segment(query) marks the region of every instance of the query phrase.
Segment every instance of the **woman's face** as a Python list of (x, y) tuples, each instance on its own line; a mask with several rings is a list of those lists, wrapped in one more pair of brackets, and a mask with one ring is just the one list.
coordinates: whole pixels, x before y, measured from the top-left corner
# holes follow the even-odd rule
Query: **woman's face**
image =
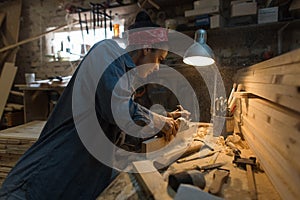
[(138, 60), (137, 65), (137, 67), (138, 75), (143, 78), (145, 78), (154, 71), (159, 70), (159, 66), (161, 62), (161, 61), (165, 60), (166, 57), (168, 53), (168, 51), (159, 49), (154, 50), (148, 49), (143, 49), (143, 56), (142, 54)]

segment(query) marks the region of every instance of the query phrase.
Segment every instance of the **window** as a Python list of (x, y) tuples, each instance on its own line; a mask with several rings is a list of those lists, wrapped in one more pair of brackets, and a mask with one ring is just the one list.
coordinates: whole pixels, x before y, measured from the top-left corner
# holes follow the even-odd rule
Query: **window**
[[(67, 60), (71, 61), (80, 59), (80, 57), (84, 56), (87, 51), (96, 43), (104, 39), (105, 39), (105, 28), (98, 28), (94, 30), (89, 27), (89, 35), (85, 29), (85, 24), (83, 24), (83, 33), (79, 30), (66, 31), (60, 32), (56, 32), (46, 35), (46, 53), (52, 60), (48, 61), (53, 61), (53, 59), (58, 59)], [(113, 35), (113, 31), (107, 28), (107, 39), (111, 39)], [(123, 24), (120, 28), (120, 32), (124, 32), (124, 27)], [(120, 46), (125, 47), (120, 44)]]

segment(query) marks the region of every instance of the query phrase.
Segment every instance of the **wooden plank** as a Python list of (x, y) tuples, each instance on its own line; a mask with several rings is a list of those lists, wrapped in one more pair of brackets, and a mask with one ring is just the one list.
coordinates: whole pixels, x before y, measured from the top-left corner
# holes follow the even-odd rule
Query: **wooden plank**
[(141, 188), (140, 190), (138, 183), (137, 185), (136, 182), (135, 178), (132, 174), (123, 172), (121, 172), (105, 190), (98, 196), (96, 200), (117, 200), (115, 199), (123, 200), (127, 199), (134, 200), (144, 199), (147, 197), (142, 196), (142, 192), (140, 192)]
[(143, 142), (142, 143), (142, 151), (143, 153), (147, 153), (155, 151), (164, 147), (167, 143), (164, 138), (153, 138), (148, 140), (147, 140)]
[[(4, 52), (11, 49), (19, 46), (30, 42), (38, 39), (52, 32), (54, 32), (65, 28), (69, 25), (63, 25), (61, 26), (60, 26), (52, 30), (48, 31), (45, 32), (33, 37), (23, 40), (19, 42), (17, 42), (14, 44), (12, 44), (8, 46), (4, 47), (0, 49), (0, 53), (3, 52)], [(75, 22), (71, 24), (73, 24), (74, 25), (79, 23), (77, 22)]]
[[(298, 130), (299, 132), (300, 115), (299, 113), (288, 110), (273, 103), (260, 99), (256, 98), (258, 99), (249, 99), (249, 105), (257, 109), (261, 112), (265, 113), (272, 116), (272, 118), (277, 120), (283, 123), (288, 127), (294, 128), (292, 129), (294, 130)], [(272, 125), (278, 128), (280, 127), (276, 126), (276, 123), (272, 124)]]
[[(6, 13), (6, 22), (4, 27), (2, 31), (7, 41), (11, 44), (17, 43), (19, 39), (20, 19), (21, 16), (22, 0), (16, 0), (12, 1), (8, 1), (2, 4), (0, 8), (0, 11)], [(15, 63), (16, 55), (16, 51), (14, 51), (10, 54), (5, 55), (7, 56), (1, 56), (0, 61), (4, 62), (5, 59), (7, 61), (5, 62), (10, 62)]]
[[(252, 130), (251, 131), (256, 134), (254, 135), (260, 139), (265, 141), (264, 147), (262, 148), (266, 148), (269, 147), (274, 153), (275, 151), (277, 156), (276, 159), (281, 159), (281, 165), (283, 165), (282, 168), (286, 167), (296, 169), (300, 172), (300, 161), (294, 158), (300, 157), (299, 156), (300, 152), (298, 151), (300, 150), (298, 145), (294, 143), (289, 140), (289, 135), (287, 134), (281, 133), (282, 137), (277, 133), (274, 131), (265, 131), (269, 128), (263, 123), (258, 123), (260, 119), (254, 120), (250, 118), (244, 117), (243, 120), (243, 125)], [(283, 137), (282, 141), (279, 139)], [(259, 129), (256, 127), (260, 127)]]
[(11, 95), (22, 96), (23, 98), (24, 94), (23, 92), (14, 91), (10, 91), (10, 93), (13, 94)]
[(267, 67), (264, 68), (252, 69), (249, 67), (238, 70), (235, 76), (242, 76), (250, 75), (248, 76), (259, 75), (269, 75), (267, 74), (276, 75), (280, 75), (291, 74), (295, 73), (298, 74), (300, 73), (299, 64), (300, 62), (295, 62), (297, 63), (292, 63), (283, 65)]
[(251, 76), (247, 75), (243, 76), (239, 76), (237, 79), (237, 82), (242, 83), (255, 83), (274, 84), (278, 84), (290, 86), (300, 86), (300, 73), (298, 74), (292, 73), (294, 74), (287, 74), (283, 75), (279, 74), (273, 75), (267, 74), (269, 75), (260, 75), (254, 76), (256, 75)]
[(289, 52), (288, 52), (279, 56), (277, 56), (273, 58), (257, 64), (253, 65), (249, 67), (247, 67), (247, 70), (257, 69), (270, 68), (268, 67), (280, 66), (288, 64), (300, 62), (300, 48), (297, 49)]
[(11, 63), (5, 63), (0, 78), (0, 95), (1, 93), (0, 102), (0, 118), (1, 120), (2, 116), (10, 91), (13, 84), (14, 79), (17, 71), (17, 67), (13, 66), (15, 65)]
[(292, 0), (290, 7), (289, 6), (289, 11), (292, 11), (300, 9), (300, 1), (294, 0), (293, 2)]
[(0, 9), (2, 13), (3, 12), (6, 13), (6, 26), (3, 32), (8, 39), (9, 41), (14, 42), (14, 43), (18, 41), (19, 33), (20, 18), (21, 14), (22, 0), (15, 0), (8, 3), (6, 3), (2, 4)]
[(260, 139), (260, 137), (256, 137), (246, 126), (241, 126), (242, 130), (247, 142), (259, 159), (264, 168), (265, 171), (278, 192), (282, 198), (287, 200), (294, 199), (298, 199), (300, 192), (298, 188), (299, 182), (299, 174), (296, 170), (292, 177), (287, 176), (283, 170), (279, 167), (280, 161), (275, 162), (278, 155), (272, 153), (274, 152), (269, 148), (265, 148), (265, 141)]
[[(249, 110), (248, 115), (243, 115), (243, 118), (245, 118), (255, 122), (258, 126), (261, 126), (261, 129), (265, 131), (267, 135), (268, 134), (272, 134), (274, 138), (273, 142), (279, 142), (276, 146), (280, 144), (281, 143), (283, 143), (287, 146), (283, 149), (287, 148), (288, 151), (292, 151), (293, 147), (295, 147), (294, 151), (298, 154), (300, 153), (297, 143), (300, 143), (300, 136), (298, 127), (292, 127), (288, 126), (282, 122), (272, 117), (272, 113), (268, 114), (263, 112), (262, 111), (251, 106), (251, 110)], [(285, 134), (288, 133), (290, 134)]]
[(249, 88), (253, 90), (261, 91), (265, 92), (264, 93), (262, 97), (268, 98), (267, 97), (272, 98), (269, 100), (273, 100), (274, 98), (273, 96), (278, 94), (296, 97), (296, 98), (300, 99), (300, 91), (298, 91), (298, 87), (294, 86), (283, 85), (279, 84), (272, 84), (254, 83), (243, 83), (243, 85), (246, 91), (251, 93), (256, 94), (256, 93), (250, 90), (247, 90), (247, 88)]
[(300, 106), (299, 102), (300, 96), (298, 89), (298, 87), (291, 86), (287, 86), (271, 84), (247, 83), (243, 83), (244, 87), (246, 91), (269, 100), (296, 111), (300, 113)]
[(299, 105), (300, 93), (299, 89), (300, 83), (300, 48), (264, 62), (259, 63), (250, 67), (238, 70), (234, 78), (237, 83), (243, 84), (245, 91), (266, 99), (246, 98), (241, 98), (242, 105), (240, 106), (242, 113), (242, 119), (240, 125), (241, 130), (246, 140), (251, 148), (258, 157), (270, 179), (283, 199), (297, 199), (300, 194), (298, 187), (300, 183), (300, 161), (296, 158), (300, 157), (300, 125), (300, 103)]
[(28, 123), (15, 127), (14, 127), (0, 131), (0, 142), (1, 144), (1, 139), (3, 140), (10, 141), (10, 142), (15, 140), (15, 141), (19, 143), (17, 144), (22, 143), (22, 140), (30, 141), (33, 140), (33, 141), (37, 139), (39, 136), (46, 122), (44, 121), (33, 121), (29, 123)]
[[(300, 142), (300, 114), (283, 108), (275, 104), (266, 101), (261, 99), (250, 99), (247, 101), (244, 99), (242, 99), (243, 117), (243, 121), (248, 120), (260, 128), (263, 132), (262, 137), (266, 136), (265, 140), (270, 140), (271, 137), (273, 139), (269, 142), (273, 144), (274, 148), (281, 152), (288, 157), (292, 156), (295, 157), (300, 157), (300, 146), (298, 145)], [(300, 162), (295, 161), (299, 166)], [(246, 102), (248, 105), (246, 106)]]
[(154, 198), (156, 200), (164, 200), (173, 199), (175, 193), (168, 185), (164, 180), (160, 173), (157, 171), (152, 162), (148, 160), (143, 160), (145, 161), (141, 161), (133, 162), (133, 167), (135, 171), (133, 172), (137, 173), (136, 175), (139, 181), (142, 185), (145, 190), (149, 195), (149, 196)]

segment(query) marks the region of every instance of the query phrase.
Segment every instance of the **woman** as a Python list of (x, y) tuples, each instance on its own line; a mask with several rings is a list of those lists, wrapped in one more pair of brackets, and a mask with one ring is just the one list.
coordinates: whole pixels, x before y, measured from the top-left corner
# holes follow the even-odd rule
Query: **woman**
[[(81, 62), (50, 116), (37, 141), (21, 158), (9, 174), (0, 190), (0, 199), (95, 199), (107, 186), (111, 182), (112, 172), (112, 166), (109, 162), (102, 162), (92, 153), (83, 140), (86, 135), (92, 134), (89, 139), (93, 140), (93, 128), (89, 127), (82, 132), (80, 126), (90, 119), (94, 111), (97, 119), (97, 123), (111, 142), (115, 142), (121, 128), (125, 129), (134, 134), (132, 127), (137, 127), (142, 134), (146, 134), (149, 127), (154, 129), (161, 130), (167, 140), (176, 135), (178, 124), (173, 118), (156, 114), (136, 103), (129, 96), (135, 91), (132, 86), (133, 80), (128, 78), (135, 74), (138, 79), (143, 79), (159, 68), (159, 63), (167, 57), (167, 34), (161, 29), (157, 29), (159, 35), (155, 35), (155, 31), (137, 31), (130, 33), (128, 50), (121, 49), (114, 40), (104, 40), (94, 45)], [(132, 28), (154, 26), (149, 17), (146, 13), (142, 12), (137, 15), (135, 24)], [(104, 152), (98, 152), (113, 160), (114, 154), (112, 147)], [(123, 116), (123, 111), (129, 109), (131, 120)], [(106, 146), (100, 140), (100, 146)], [(98, 72), (103, 73), (100, 78)], [(94, 86), (96, 76), (98, 78)], [(107, 64), (107, 68), (102, 67)], [(132, 72), (127, 76), (128, 72)]]

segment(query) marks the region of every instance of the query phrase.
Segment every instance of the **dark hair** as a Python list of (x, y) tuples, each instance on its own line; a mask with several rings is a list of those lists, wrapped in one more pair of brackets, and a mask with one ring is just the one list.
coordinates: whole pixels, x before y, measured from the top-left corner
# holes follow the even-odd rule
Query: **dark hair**
[[(141, 28), (161, 27), (159, 25), (154, 23), (149, 16), (146, 11), (140, 11), (136, 16), (134, 24), (133, 24), (128, 27), (129, 32), (135, 32), (134, 28), (135, 30), (136, 28), (138, 32)], [(168, 42), (159, 42), (161, 43), (157, 43), (153, 44), (151, 49), (155, 51), (157, 49), (161, 49), (168, 50)], [(137, 47), (141, 48), (141, 46), (139, 45), (131, 45), (126, 47), (128, 47), (128, 50), (137, 48)]]
[(137, 28), (152, 27), (161, 27), (157, 24), (153, 23), (150, 17), (147, 13), (146, 11), (140, 11), (136, 16), (134, 24), (133, 24), (128, 27), (128, 31), (129, 30)]

